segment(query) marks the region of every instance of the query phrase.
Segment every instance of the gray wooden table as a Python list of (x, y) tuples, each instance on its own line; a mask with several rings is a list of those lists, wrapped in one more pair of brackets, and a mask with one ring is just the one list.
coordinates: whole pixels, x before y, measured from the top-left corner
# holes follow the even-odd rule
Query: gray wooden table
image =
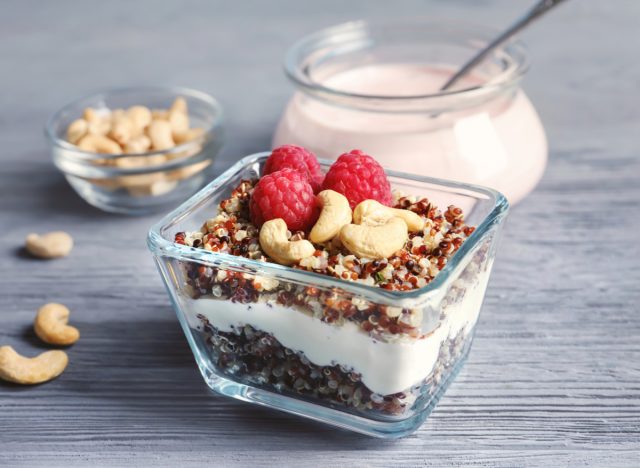
[[(513, 211), (491, 281), (470, 360), (427, 423), (415, 434), (398, 442), (369, 439), (209, 394), (197, 370), (144, 243), (148, 226), (158, 217), (128, 218), (101, 213), (78, 199), (50, 162), (41, 129), (45, 120), (59, 105), (98, 88), (137, 83), (185, 84), (218, 95), (227, 110), (228, 143), (216, 165), (219, 171), (241, 156), (269, 147), (270, 133), (291, 90), (280, 69), (285, 48), (307, 32), (352, 18), (422, 15), (450, 16), (498, 26), (516, 16), (530, 1), (416, 1), (382, 2), (324, 0), (320, 2), (3, 2), (0, 22), (0, 341), (28, 354), (43, 348), (29, 327), (36, 310), (43, 302), (60, 301), (71, 307), (83, 338), (69, 350), (71, 362), (65, 374), (54, 382), (28, 389), (0, 383), (0, 466), (178, 465), (416, 465), (547, 466), (580, 465), (636, 466), (640, 465), (640, 208), (640, 62), (639, 1), (572, 1), (527, 33), (533, 67), (524, 85), (546, 123), (551, 149), (550, 167), (538, 189)], [(67, 228), (78, 242), (70, 258), (45, 263), (27, 258), (19, 250), (27, 232)]]

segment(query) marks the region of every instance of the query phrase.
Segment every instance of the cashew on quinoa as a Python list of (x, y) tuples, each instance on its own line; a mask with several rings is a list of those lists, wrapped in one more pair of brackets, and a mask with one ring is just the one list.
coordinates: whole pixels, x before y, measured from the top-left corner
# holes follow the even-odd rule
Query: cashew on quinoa
[(60, 375), (65, 369), (68, 363), (68, 355), (63, 351), (57, 350), (45, 352), (33, 358), (28, 358), (18, 354), (11, 346), (2, 346), (0, 349), (0, 379), (15, 383), (29, 385), (42, 383), (53, 379)]
[(315, 243), (323, 243), (332, 239), (338, 235), (342, 227), (351, 223), (352, 217), (352, 213), (349, 202), (345, 196), (332, 190), (323, 190), (315, 197), (322, 209), (316, 223), (313, 227), (309, 235), (309, 239)]
[(314, 254), (315, 248), (312, 243), (307, 240), (290, 241), (287, 237), (287, 225), (283, 219), (277, 218), (265, 222), (260, 230), (259, 237), (259, 241), (263, 251), (270, 257), (277, 262), (284, 265), (290, 265)]
[(45, 259), (49, 259), (67, 256), (73, 248), (73, 239), (68, 233), (61, 231), (56, 231), (41, 235), (32, 233), (27, 236), (25, 242), (25, 248), (33, 256)]
[(70, 313), (68, 308), (61, 304), (53, 303), (48, 303), (40, 308), (34, 322), (34, 329), (38, 337), (47, 343), (57, 345), (70, 345), (76, 342), (80, 336), (78, 329), (68, 325), (68, 321)]
[(389, 218), (384, 224), (377, 225), (355, 224), (346, 225), (342, 228), (340, 234), (340, 239), (342, 243), (350, 252), (359, 257), (363, 257), (373, 259), (383, 259), (392, 256), (394, 253), (403, 248), (408, 238), (408, 230), (406, 222), (402, 219), (398, 217)]
[(416, 213), (409, 210), (393, 208), (383, 205), (375, 200), (370, 199), (363, 201), (357, 205), (353, 213), (353, 219), (355, 224), (361, 224), (374, 225), (385, 224), (390, 218), (397, 217), (405, 221), (409, 231), (414, 232), (418, 232), (423, 230), (425, 226), (425, 220)]

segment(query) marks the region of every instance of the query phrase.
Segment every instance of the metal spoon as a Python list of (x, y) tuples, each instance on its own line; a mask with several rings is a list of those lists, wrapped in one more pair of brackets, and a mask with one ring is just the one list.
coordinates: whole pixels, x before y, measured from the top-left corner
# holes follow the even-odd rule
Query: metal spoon
[(525, 14), (468, 61), (441, 87), (440, 91), (444, 91), (448, 90), (480, 63), (495, 49), (502, 45), (518, 32), (550, 10), (554, 7), (563, 2), (565, 0), (541, 0)]

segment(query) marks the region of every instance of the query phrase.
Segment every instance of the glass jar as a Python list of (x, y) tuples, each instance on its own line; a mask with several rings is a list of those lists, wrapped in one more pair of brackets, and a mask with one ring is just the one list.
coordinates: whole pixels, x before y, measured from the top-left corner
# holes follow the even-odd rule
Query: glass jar
[[(148, 243), (204, 380), (214, 392), (377, 437), (392, 438), (409, 435), (422, 424), (460, 370), (470, 350), (500, 236), (509, 207), (505, 197), (490, 189), (437, 179), (387, 172), (393, 189), (427, 199), (436, 206), (445, 207), (451, 204), (464, 208), (466, 224), (477, 227), (428, 285), (409, 291), (392, 290), (280, 264), (237, 255), (202, 242), (202, 236), (193, 235), (206, 223), (216, 224), (216, 213), (227, 220), (225, 213), (241, 213), (244, 184), (261, 176), (270, 152), (245, 157), (149, 230)], [(331, 162), (320, 160), (322, 169), (326, 170)], [(225, 202), (235, 193), (235, 202)]]
[(422, 19), (380, 24), (361, 21), (348, 23), (317, 32), (296, 43), (287, 53), (285, 65), (286, 73), (296, 86), (296, 91), (288, 104), (274, 135), (273, 145), (296, 144), (310, 149), (323, 158), (335, 159), (344, 152), (356, 148), (371, 154), (386, 167), (399, 171), (490, 186), (504, 193), (512, 204), (518, 202), (534, 188), (543, 174), (547, 158), (547, 143), (543, 127), (533, 106), (518, 84), (528, 68), (526, 52), (522, 43), (516, 41), (495, 52), (471, 75), (446, 92), (438, 91), (455, 70), (494, 36), (494, 31), (466, 24)]

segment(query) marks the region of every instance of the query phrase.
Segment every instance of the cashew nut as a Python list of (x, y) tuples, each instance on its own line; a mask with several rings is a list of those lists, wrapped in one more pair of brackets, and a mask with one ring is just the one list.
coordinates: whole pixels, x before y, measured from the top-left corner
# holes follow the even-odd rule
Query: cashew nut
[(174, 139), (181, 139), (189, 130), (189, 119), (188, 115), (180, 112), (170, 112), (169, 117), (169, 122), (171, 126), (172, 130), (172, 135)]
[(307, 240), (289, 241), (287, 238), (287, 225), (283, 219), (278, 218), (267, 221), (263, 225), (259, 234), (259, 241), (262, 248), (267, 255), (277, 262), (284, 265), (290, 265), (314, 254), (315, 248), (312, 243)]
[(84, 109), (83, 114), (83, 118), (88, 122), (92, 122), (98, 120), (100, 117), (96, 110), (90, 107)]
[(166, 180), (164, 178), (148, 184), (131, 185), (126, 187), (130, 194), (135, 197), (158, 196), (162, 195), (171, 191), (177, 186), (178, 181)]
[(397, 217), (388, 219), (384, 224), (373, 226), (368, 225), (348, 224), (341, 229), (340, 239), (345, 247), (352, 253), (359, 257), (364, 257), (372, 259), (383, 259), (389, 257), (399, 250), (403, 248), (408, 238), (408, 229), (405, 221)]
[(177, 97), (174, 101), (169, 110), (168, 119), (172, 129), (172, 135), (174, 140), (179, 139), (189, 131), (189, 120), (186, 100), (181, 97)]
[(115, 122), (112, 126), (109, 136), (120, 145), (124, 146), (132, 137), (132, 131), (131, 124), (124, 119)]
[(112, 114), (112, 122), (111, 129), (109, 133), (109, 137), (118, 143), (123, 146), (133, 137), (135, 132), (133, 122), (123, 110), (119, 109), (117, 113), (115, 110)]
[(153, 120), (168, 120), (169, 112), (168, 110), (162, 109), (155, 109), (151, 110), (151, 116)]
[(83, 119), (77, 119), (71, 123), (67, 129), (67, 139), (70, 143), (75, 144), (84, 136), (87, 134), (89, 125), (87, 121)]
[(41, 236), (34, 233), (27, 235), (25, 245), (27, 251), (34, 256), (45, 259), (49, 259), (67, 256), (73, 248), (73, 239), (68, 233), (61, 231), (55, 231)]
[(151, 140), (152, 144), (154, 150), (164, 150), (175, 146), (172, 136), (172, 128), (170, 122), (163, 120), (153, 120), (148, 128), (148, 135)]
[(132, 156), (122, 157), (115, 159), (115, 163), (118, 167), (126, 169), (140, 168), (145, 167), (151, 167), (158, 166), (164, 164), (167, 160), (167, 156), (160, 154), (150, 154), (152, 155), (136, 156)]
[(110, 111), (110, 115), (112, 122), (116, 121), (125, 117), (126, 117), (126, 113), (124, 109), (120, 108), (117, 108)]
[[(123, 187), (128, 189), (134, 196), (145, 196), (154, 194), (158, 195), (164, 193), (160, 187), (155, 188), (151, 188), (152, 185), (165, 180), (165, 174), (161, 171), (156, 171), (143, 174), (134, 174), (121, 176), (117, 178), (118, 183)], [(158, 166), (164, 164), (167, 159), (165, 155), (150, 155), (146, 156), (134, 156), (115, 159), (116, 166), (122, 168), (129, 169)]]
[(416, 213), (409, 210), (392, 208), (381, 204), (375, 200), (367, 199), (358, 204), (354, 210), (353, 215), (354, 223), (358, 224), (377, 225), (386, 223), (390, 219), (394, 217), (401, 218), (407, 225), (409, 231), (414, 232), (423, 230), (425, 226), (425, 220)]
[(102, 115), (92, 108), (86, 108), (83, 113), (83, 117), (88, 123), (88, 133), (94, 135), (106, 135), (110, 131), (111, 125), (111, 119), (104, 115)]
[(118, 143), (104, 135), (92, 134), (90, 133), (83, 137), (77, 144), (79, 148), (85, 151), (103, 154), (118, 154), (122, 153), (122, 149)]
[(176, 144), (180, 144), (197, 139), (204, 135), (205, 132), (203, 128), (196, 127), (188, 130), (185, 133), (177, 135), (174, 135), (174, 139)]
[(131, 139), (125, 144), (124, 149), (126, 153), (143, 153), (149, 150), (151, 146), (151, 140), (145, 135), (143, 134)]
[(11, 346), (2, 346), (0, 349), (0, 379), (11, 382), (29, 385), (42, 383), (53, 379), (60, 375), (65, 369), (68, 363), (68, 355), (63, 351), (57, 350), (45, 352), (33, 358), (27, 358), (18, 354)]
[(172, 104), (169, 110), (169, 113), (177, 113), (188, 114), (188, 109), (186, 100), (182, 97), (177, 97)]
[(47, 343), (57, 345), (70, 345), (76, 342), (80, 336), (78, 329), (67, 324), (70, 312), (68, 308), (61, 304), (53, 303), (48, 303), (40, 308), (34, 322), (34, 330), (38, 337)]
[(191, 177), (201, 172), (211, 164), (210, 159), (205, 161), (201, 161), (197, 163), (186, 166), (182, 168), (167, 172), (166, 176), (168, 180), (178, 181), (186, 179)]
[(150, 110), (144, 106), (139, 105), (130, 107), (127, 111), (127, 115), (132, 122), (138, 133), (140, 133), (151, 123), (152, 119), (152, 114)]
[(316, 197), (317, 202), (322, 208), (318, 219), (311, 231), (308, 238), (315, 243), (323, 243), (329, 241), (339, 234), (342, 227), (351, 223), (352, 217), (352, 212), (347, 198), (343, 195), (332, 190), (323, 190)]

